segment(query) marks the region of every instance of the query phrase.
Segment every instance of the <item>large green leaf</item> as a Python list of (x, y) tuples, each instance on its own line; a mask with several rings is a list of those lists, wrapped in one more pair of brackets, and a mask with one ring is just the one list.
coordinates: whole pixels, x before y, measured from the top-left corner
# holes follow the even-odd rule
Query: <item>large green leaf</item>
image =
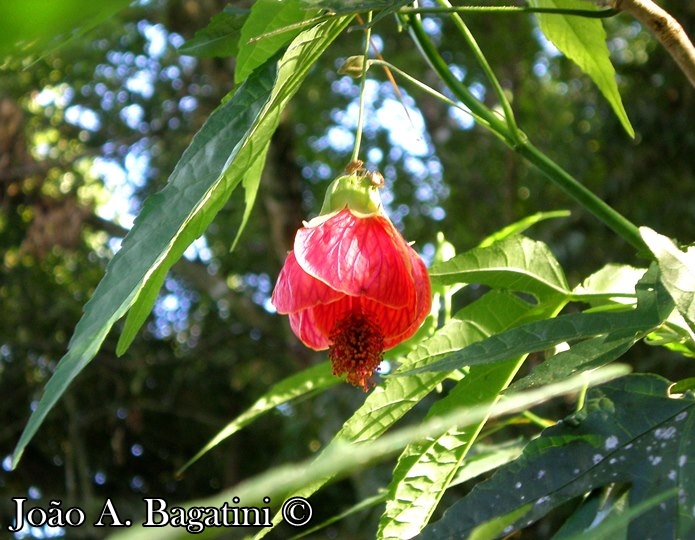
[[(628, 336), (651, 331), (667, 318), (674, 305), (668, 294), (659, 283), (655, 282), (655, 271), (651, 270), (645, 276), (637, 289), (638, 303), (636, 308), (613, 313), (574, 313), (551, 319), (536, 321), (513, 328), (470, 345), (464, 349), (422, 366), (417, 366), (405, 371), (405, 375), (435, 371), (449, 371), (468, 366), (497, 363), (523, 354), (542, 351), (562, 343), (587, 339), (609, 334), (621, 339)], [(608, 341), (597, 350), (597, 357), (609, 350), (614, 344)]]
[[(151, 311), (170, 268), (182, 255), (191, 242), (201, 235), (215, 214), (219, 211), (231, 192), (238, 184), (240, 178), (245, 192), (245, 210), (237, 231), (232, 247), (236, 244), (247, 222), (258, 188), (268, 146), (266, 141), (264, 148), (260, 139), (258, 147), (253, 148), (254, 155), (251, 162), (242, 169), (233, 163), (223, 174), (234, 179), (232, 185), (226, 188), (221, 184), (217, 195), (204, 202), (205, 206), (198, 212), (196, 208), (192, 207), (195, 214), (180, 233), (164, 260), (148, 278), (129, 311), (117, 345), (117, 354), (122, 355), (132, 342)], [(201, 203), (206, 195), (201, 193)], [(193, 226), (199, 221), (200, 226)], [(218, 166), (226, 166), (218, 162)]]
[(613, 332), (583, 341), (573, 345), (568, 349), (553, 355), (534, 368), (530, 374), (511, 385), (510, 392), (545, 385), (565, 378), (574, 374), (601, 366), (613, 361), (621, 356), (631, 348), (635, 342), (644, 337), (646, 332), (640, 333), (633, 330), (627, 330), (624, 336), (622, 332)]
[(239, 83), (246, 79), (256, 68), (264, 63), (282, 47), (289, 42), (300, 33), (301, 27), (300, 23), (313, 16), (315, 12), (306, 12), (300, 5), (299, 0), (256, 0), (252, 6), (250, 14), (241, 30), (235, 67), (235, 82)]
[(94, 27), (129, 5), (131, 0), (103, 0), (96, 2), (89, 0), (62, 0), (58, 2), (51, 0), (0, 1), (0, 21), (2, 21), (2, 32), (0, 32), (0, 65), (7, 59), (19, 59), (34, 55), (42, 55), (59, 46), (73, 37)]
[[(511, 385), (510, 392), (547, 384), (562, 379), (577, 372), (595, 368), (617, 359), (633, 346), (635, 342), (645, 337), (647, 332), (635, 332), (633, 328), (623, 332), (618, 330), (606, 329), (611, 331), (572, 345), (569, 349), (558, 352), (533, 369), (529, 375)], [(593, 310), (623, 310), (625, 305), (633, 305), (637, 303), (636, 286), (647, 270), (623, 265), (609, 264), (590, 276), (574, 289), (572, 295), (575, 300), (586, 302), (593, 306)], [(649, 298), (641, 292), (644, 302), (649, 302)], [(649, 287), (649, 285), (641, 285), (641, 290)]]
[(523, 236), (513, 236), (485, 247), (478, 247), (432, 267), (429, 272), (433, 285), (450, 285), (460, 283), (479, 283), (493, 287), (525, 292), (534, 295), (539, 301), (558, 295), (569, 295), (569, 289), (562, 269), (546, 245)]
[[(611, 63), (609, 50), (606, 41), (606, 34), (601, 21), (597, 19), (571, 15), (536, 13), (541, 30), (547, 38), (567, 57), (576, 63), (593, 80), (610, 104), (628, 134), (634, 138), (634, 132), (622, 103), (615, 76), (615, 71)], [(529, 0), (529, 4), (534, 7), (572, 9), (581, 10), (598, 10), (598, 6), (583, 0)]]
[[(670, 382), (657, 376), (640, 374), (627, 376), (593, 389), (588, 393), (585, 407), (577, 414), (544, 431), (540, 437), (529, 444), (519, 459), (501, 469), (490, 479), (477, 485), (472, 492), (449, 508), (441, 520), (427, 527), (422, 534), (422, 539), (466, 538), (477, 526), (532, 504), (522, 518), (504, 532), (508, 534), (537, 520), (558, 506), (595, 489), (615, 484), (625, 486), (629, 491), (627, 501), (630, 507), (636, 507), (646, 501), (650, 502), (629, 525), (628, 538), (643, 538), (645, 531), (654, 532), (657, 523), (659, 538), (691, 538), (695, 532), (695, 517), (692, 512), (695, 501), (695, 459), (695, 398), (689, 394), (677, 400), (668, 394)], [(591, 538), (591, 528), (600, 524), (602, 508), (596, 508), (594, 518), (584, 534)], [(652, 504), (654, 497), (665, 496), (659, 505)]]
[(349, 17), (333, 19), (306, 31), (296, 38), (278, 64), (272, 60), (255, 72), (237, 92), (210, 116), (181, 158), (164, 189), (147, 200), (133, 228), (124, 241), (121, 249), (112, 260), (102, 281), (89, 302), (70, 342), (68, 352), (59, 363), (25, 429), (17, 445), (13, 458), (13, 467), (17, 464), (24, 449), (50, 410), (71, 382), (94, 356), (112, 326), (128, 309), (145, 289), (138, 316), (142, 319), (142, 306), (151, 305), (167, 271), (192, 241), (200, 235), (265, 150), (284, 107), (297, 90), (313, 63), (349, 22)]
[(606, 306), (616, 308), (623, 304), (634, 304), (636, 300), (635, 292), (637, 284), (648, 269), (634, 267), (626, 265), (608, 264), (588, 277), (572, 291), (573, 298), (579, 301), (586, 302), (593, 306)]
[(695, 248), (690, 248), (683, 253), (670, 239), (646, 227), (641, 227), (640, 231), (645, 242), (658, 261), (662, 282), (673, 299), (678, 310), (692, 330), (695, 331)]
[[(616, 378), (626, 372), (625, 366), (611, 366), (594, 372), (587, 377), (574, 377), (550, 387), (518, 394), (493, 405), (487, 404), (472, 408), (465, 407), (455, 410), (443, 417), (434, 418), (416, 425), (399, 429), (367, 444), (357, 444), (346, 441), (329, 446), (318, 458), (277, 467), (203, 500), (193, 501), (180, 506), (187, 508), (194, 507), (220, 508), (237, 496), (243, 506), (269, 506), (262, 501), (266, 497), (271, 499), (270, 505), (276, 505), (287, 493), (301, 491), (304, 486), (324, 482), (327, 477), (340, 476), (356, 471), (395, 453), (414, 441), (428, 437), (437, 437), (452, 425), (463, 425), (474, 424), (484, 418), (506, 415), (522, 411), (546, 401), (551, 397), (576, 392), (586, 385), (592, 385)], [(173, 527), (169, 525), (160, 527), (132, 527), (112, 536), (119, 540), (171, 540), (191, 536), (184, 527)], [(231, 529), (220, 527), (210, 527), (200, 536), (206, 538), (232, 534)], [(270, 528), (263, 528), (265, 534)]]

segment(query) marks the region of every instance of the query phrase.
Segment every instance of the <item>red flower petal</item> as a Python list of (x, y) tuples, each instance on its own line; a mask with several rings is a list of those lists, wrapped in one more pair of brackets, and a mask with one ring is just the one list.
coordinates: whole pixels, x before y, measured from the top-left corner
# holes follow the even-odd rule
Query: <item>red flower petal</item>
[(363, 317), (378, 327), (384, 340), (386, 350), (406, 338), (397, 339), (407, 332), (415, 325), (415, 329), (419, 326), (424, 317), (414, 321), (415, 304), (398, 308), (392, 308), (366, 298), (344, 296), (336, 302), (316, 306), (310, 310), (313, 315), (313, 320), (317, 327), (317, 331), (324, 335), (329, 335), (334, 331), (336, 326), (351, 313), (361, 313)]
[(306, 346), (316, 350), (323, 350), (328, 348), (330, 344), (328, 333), (322, 332), (315, 320), (315, 315), (313, 310), (309, 309), (289, 314), (290, 326), (295, 334)]
[(307, 273), (324, 282), (331, 288), (351, 296), (367, 298), (395, 308), (403, 307), (413, 302), (414, 292), (410, 258), (407, 253), (409, 246), (388, 218), (379, 215), (360, 217), (345, 209), (315, 226), (304, 227), (298, 231), (295, 240), (294, 251), (297, 262)]
[(414, 308), (407, 314), (411, 322), (407, 329), (401, 334), (397, 335), (387, 336), (384, 345), (386, 350), (404, 341), (412, 336), (418, 329), (431, 310), (431, 285), (425, 264), (419, 255), (408, 245), (408, 252), (412, 268), (412, 275), (415, 286), (416, 298)]
[(293, 252), (290, 252), (281, 271), (275, 288), (272, 295), (271, 301), (279, 313), (292, 313), (321, 304), (333, 302), (342, 297), (342, 293), (331, 288), (324, 283), (306, 273), (298, 264)]

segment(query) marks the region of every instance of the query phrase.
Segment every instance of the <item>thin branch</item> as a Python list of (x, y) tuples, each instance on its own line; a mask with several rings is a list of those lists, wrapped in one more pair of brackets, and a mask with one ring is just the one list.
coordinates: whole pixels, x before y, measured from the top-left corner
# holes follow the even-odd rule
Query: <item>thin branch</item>
[(633, 16), (652, 32), (657, 39), (675, 60), (694, 88), (695, 86), (695, 47), (677, 20), (667, 12), (650, 0), (614, 0), (614, 7)]
[(620, 12), (615, 9), (591, 10), (586, 10), (516, 6), (507, 5), (509, 6), (462, 6), (440, 7), (433, 6), (427, 7), (402, 7), (397, 11), (402, 14), (438, 14), (461, 13), (490, 13), (503, 14), (526, 13), (560, 14), (590, 18), (607, 18), (615, 15)]
[[(366, 72), (368, 67), (369, 53), (371, 42), (371, 27), (365, 28), (365, 43), (363, 55), (363, 60), (361, 73), (361, 77), (358, 114), (354, 146), (350, 161), (353, 162), (358, 160), (361, 143), (363, 126), (366, 91)], [(367, 16), (367, 25), (372, 21), (372, 12), (370, 11)]]

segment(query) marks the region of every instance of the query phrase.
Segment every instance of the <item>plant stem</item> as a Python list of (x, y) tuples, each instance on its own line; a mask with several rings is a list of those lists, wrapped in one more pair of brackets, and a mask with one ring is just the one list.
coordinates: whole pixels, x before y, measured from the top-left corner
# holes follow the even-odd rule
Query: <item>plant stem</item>
[(410, 32), (425, 58), (447, 86), (458, 99), (468, 107), (477, 118), (481, 119), (481, 124), (506, 141), (508, 137), (506, 124), (502, 118), (478, 101), (468, 89), (455, 77), (437, 51), (424, 31), (418, 16), (408, 17)]
[(362, 67), (358, 115), (354, 146), (350, 161), (353, 162), (358, 160), (361, 143), (363, 126), (365, 99), (366, 77), (366, 73), (369, 63), (369, 53), (371, 34), (371, 28), (369, 24), (372, 18), (372, 12), (370, 11), (367, 16), (367, 27), (365, 30), (365, 36), (364, 59), (362, 65)]
[[(496, 93), (499, 102), (504, 112), (504, 117), (508, 126), (510, 135), (515, 139), (515, 144), (519, 143), (522, 137), (516, 124), (513, 111), (509, 102), (499, 82), (472, 34), (458, 13), (452, 13), (451, 17), (455, 25), (460, 31), (466, 42), (471, 49), (479, 64)], [(452, 7), (448, 0), (439, 0), (440, 4), (448, 8)]]
[(542, 173), (606, 225), (623, 238), (640, 252), (649, 253), (640, 235), (637, 227), (581, 184), (562, 168), (529, 142), (526, 136), (520, 131), (513, 133), (505, 120), (475, 98), (464, 84), (455, 77), (426, 34), (417, 16), (408, 17), (411, 33), (426, 59), (455, 96), (471, 110), (476, 116), (485, 120), (480, 124), (487, 128), (500, 138), (512, 149), (538, 168)]
[(410, 75), (406, 72), (384, 60), (370, 60), (370, 65), (376, 65), (381, 66), (397, 74), (425, 92), (438, 99), (449, 106), (454, 107), (469, 115), (479, 123), (484, 123), (485, 121), (459, 102), (453, 100)]
[(629, 243), (640, 252), (648, 253), (647, 248), (636, 226), (589, 190), (532, 144), (528, 141), (514, 149), (517, 153), (534, 165), (548, 178), (601, 221)]
[(558, 14), (591, 18), (606, 18), (614, 16), (618, 14), (620, 10), (614, 9), (590, 10), (582, 10), (555, 8), (527, 7), (526, 6), (463, 6), (439, 7), (403, 7), (399, 9), (398, 13), (403, 14), (438, 14), (461, 13), (496, 13), (500, 14), (509, 13), (535, 13)]

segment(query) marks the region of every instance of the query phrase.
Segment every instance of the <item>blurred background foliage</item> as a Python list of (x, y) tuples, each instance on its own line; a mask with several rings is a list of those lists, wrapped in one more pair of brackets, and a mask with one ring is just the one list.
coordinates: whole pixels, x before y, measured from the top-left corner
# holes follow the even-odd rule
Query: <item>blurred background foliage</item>
[[(273, 465), (305, 457), (321, 448), (364, 398), (361, 391), (344, 385), (268, 415), (221, 445), (177, 479), (173, 473), (272, 384), (325, 356), (303, 348), (268, 304), (273, 284), (300, 220), (316, 215), (328, 183), (348, 162), (354, 138), (358, 83), (336, 72), (344, 58), (361, 52), (361, 32), (346, 32), (328, 50), (284, 114), (269, 155), (256, 208), (235, 253), (228, 253), (242, 205), (233, 198), (172, 271), (146, 327), (122, 359), (115, 356), (115, 332), (51, 413), (15, 471), (9, 472), (10, 454), (91, 293), (146, 196), (160, 189), (195, 132), (233, 86), (234, 59), (184, 57), (176, 50), (226, 5), (220, 0), (142, 0), (41, 58), (5, 60), (0, 81), (0, 396), (0, 493), (0, 523), (11, 523), (11, 496), (25, 496), (40, 503), (59, 498), (65, 506), (101, 509), (106, 496), (133, 518), (141, 514), (144, 495), (182, 501), (219, 491)], [(695, 178), (695, 92), (665, 52), (632, 19), (621, 15), (605, 21), (621, 93), (637, 137), (631, 141), (592, 82), (542, 38), (531, 16), (476, 14), (465, 18), (509, 95), (520, 125), (538, 147), (632, 221), (687, 242), (695, 237), (693, 186)], [(398, 78), (403, 105), (380, 67), (370, 69), (363, 159), (386, 176), (385, 202), (395, 223), (430, 261), (438, 230), (461, 251), (475, 246), (484, 236), (536, 211), (569, 208), (573, 216), (537, 225), (530, 235), (551, 245), (573, 285), (608, 262), (631, 262), (633, 250), (467, 117)], [(406, 34), (386, 18), (375, 27), (373, 40), (386, 60), (434, 87), (438, 84)], [(478, 95), (487, 96), (485, 80), (449, 23), (428, 15), (425, 26), (467, 86)], [(386, 484), (390, 470), (385, 466), (330, 486), (316, 503), (317, 518), (330, 516)], [(687, 369), (662, 350), (641, 355), (642, 345), (629, 355), (642, 369), (664, 373)], [(332, 527), (327, 534), (360, 537), (360, 531), (375, 529), (370, 512)], [(695, 29), (695, 6), (686, 2), (666, 1), (662, 4), (688, 29)], [(92, 536), (93, 530), (74, 529), (69, 536)]]

